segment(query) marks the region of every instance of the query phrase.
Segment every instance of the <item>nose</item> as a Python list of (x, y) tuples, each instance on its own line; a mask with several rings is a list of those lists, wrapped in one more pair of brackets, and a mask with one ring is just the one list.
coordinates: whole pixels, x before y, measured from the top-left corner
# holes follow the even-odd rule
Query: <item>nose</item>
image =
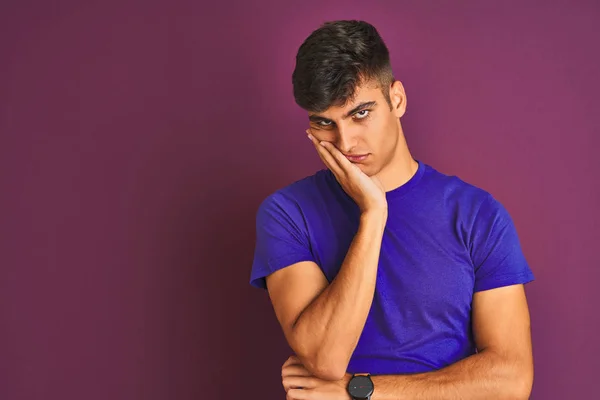
[(340, 125), (338, 128), (338, 133), (335, 144), (338, 149), (342, 152), (346, 154), (352, 153), (352, 150), (356, 147), (357, 143), (358, 134), (357, 130), (349, 127), (345, 127)]

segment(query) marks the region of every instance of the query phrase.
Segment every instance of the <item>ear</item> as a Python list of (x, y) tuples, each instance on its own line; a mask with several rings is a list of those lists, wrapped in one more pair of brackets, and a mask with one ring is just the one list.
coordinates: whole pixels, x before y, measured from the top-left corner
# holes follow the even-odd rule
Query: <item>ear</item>
[(403, 116), (406, 110), (406, 96), (403, 85), (400, 81), (396, 80), (391, 84), (390, 89), (390, 98), (392, 106), (392, 112), (399, 118)]

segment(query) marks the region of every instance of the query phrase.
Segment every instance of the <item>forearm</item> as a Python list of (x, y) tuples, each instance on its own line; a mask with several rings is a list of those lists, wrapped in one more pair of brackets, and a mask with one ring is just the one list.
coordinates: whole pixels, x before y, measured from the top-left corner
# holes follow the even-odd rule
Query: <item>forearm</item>
[(529, 399), (533, 377), (533, 367), (524, 363), (517, 358), (513, 359), (507, 356), (485, 350), (437, 371), (411, 375), (387, 375), (373, 376), (375, 391), (372, 400), (435, 400), (440, 399), (449, 400), (458, 399), (462, 400), (481, 399), (489, 400), (512, 399)]
[(351, 244), (338, 274), (330, 284), (301, 314), (295, 324), (293, 330), (296, 351), (309, 370), (324, 379), (337, 379), (344, 374), (350, 358), (361, 334), (373, 299), (382, 237), (387, 214), (382, 211), (362, 214), (358, 230)]

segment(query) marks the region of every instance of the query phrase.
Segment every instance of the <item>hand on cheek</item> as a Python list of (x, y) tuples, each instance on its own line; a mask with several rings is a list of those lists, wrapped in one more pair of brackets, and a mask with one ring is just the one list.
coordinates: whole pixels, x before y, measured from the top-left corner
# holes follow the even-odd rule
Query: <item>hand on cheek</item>
[(362, 212), (373, 210), (382, 210), (387, 216), (387, 202), (383, 186), (379, 180), (375, 177), (370, 177), (361, 171), (359, 167), (348, 160), (332, 143), (324, 141), (319, 141), (307, 130), (308, 137), (312, 142), (319, 156), (323, 162), (332, 172), (346, 193), (353, 198)]

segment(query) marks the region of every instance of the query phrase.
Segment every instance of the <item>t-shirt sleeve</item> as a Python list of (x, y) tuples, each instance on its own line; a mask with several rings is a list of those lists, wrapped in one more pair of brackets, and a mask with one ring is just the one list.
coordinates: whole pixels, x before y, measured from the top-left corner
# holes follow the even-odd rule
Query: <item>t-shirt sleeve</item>
[(489, 193), (488, 197), (484, 200), (477, 213), (473, 224), (471, 254), (475, 272), (475, 292), (517, 284), (524, 284), (534, 280), (534, 276), (523, 254), (514, 223), (505, 207)]
[(302, 261), (315, 261), (311, 251), (303, 215), (297, 203), (280, 193), (276, 192), (263, 201), (257, 212), (256, 221), (256, 239), (254, 256), (250, 280), (251, 285), (258, 288), (266, 288), (266, 282), (265, 277), (283, 268)]

